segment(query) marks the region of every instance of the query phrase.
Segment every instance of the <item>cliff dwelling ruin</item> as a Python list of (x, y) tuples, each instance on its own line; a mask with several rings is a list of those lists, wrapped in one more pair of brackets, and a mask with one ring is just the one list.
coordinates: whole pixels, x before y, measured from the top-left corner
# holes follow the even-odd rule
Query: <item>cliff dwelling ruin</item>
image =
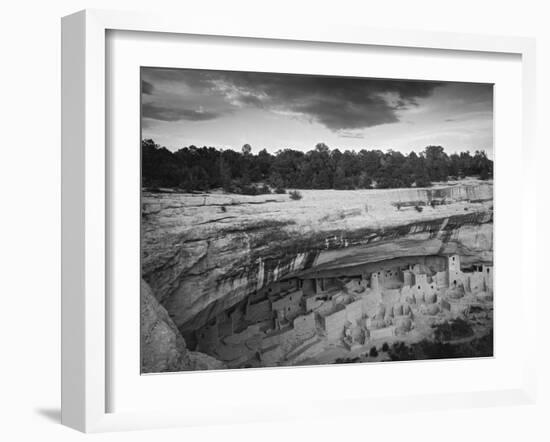
[(196, 331), (185, 335), (189, 347), (212, 356), (233, 368), (305, 364), (314, 360), (330, 360), (331, 355), (359, 354), (371, 348), (398, 341), (415, 342), (427, 336), (434, 324), (463, 317), (471, 311), (492, 311), (493, 283), (493, 269), (491, 265), (481, 263), (462, 268), (459, 254), (403, 257), (319, 272), (312, 268), (295, 276), (269, 284), (256, 291), (240, 302), (217, 315)]

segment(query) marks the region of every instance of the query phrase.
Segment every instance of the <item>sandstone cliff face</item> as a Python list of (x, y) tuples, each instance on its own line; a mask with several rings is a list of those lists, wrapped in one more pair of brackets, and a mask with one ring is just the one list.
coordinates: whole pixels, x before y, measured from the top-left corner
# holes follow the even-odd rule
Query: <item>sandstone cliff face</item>
[[(492, 263), (492, 184), (474, 183), (467, 186), (459, 185), (429, 189), (399, 189), (346, 191), (324, 190), (304, 190), (302, 200), (292, 202), (287, 195), (250, 196), (218, 194), (191, 195), (187, 194), (144, 194), (142, 211), (143, 277), (151, 286), (157, 298), (170, 314), (176, 325), (183, 332), (194, 330), (218, 313), (230, 307), (267, 283), (296, 273), (325, 270), (408, 255), (460, 253), (464, 261)], [(433, 207), (429, 204), (432, 198), (444, 199), (444, 204)]]
[(157, 301), (147, 283), (142, 281), (141, 288), (141, 373), (169, 372), (191, 370), (200, 370), (225, 368), (224, 364), (209, 356), (201, 353), (188, 351), (186, 347), (184, 339), (164, 308)]

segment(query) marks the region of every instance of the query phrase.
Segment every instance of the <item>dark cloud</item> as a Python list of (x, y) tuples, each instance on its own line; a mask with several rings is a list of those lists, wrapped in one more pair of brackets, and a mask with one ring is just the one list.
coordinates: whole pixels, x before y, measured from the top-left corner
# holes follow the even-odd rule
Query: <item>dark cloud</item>
[[(264, 73), (160, 69), (146, 69), (146, 74), (150, 84), (156, 85), (165, 82), (187, 88), (195, 94), (219, 97), (225, 105), (230, 104), (235, 107), (255, 107), (273, 111), (297, 114), (321, 124), (334, 131), (361, 129), (399, 121), (398, 111), (419, 105), (418, 99), (429, 97), (440, 83), (421, 81), (362, 79), (357, 78)], [(173, 121), (181, 119), (202, 120), (214, 118), (227, 112), (227, 107), (199, 113), (188, 109), (178, 109), (164, 105), (152, 105), (145, 113), (151, 118)]]
[(211, 120), (220, 116), (215, 112), (181, 108), (166, 107), (149, 103), (142, 104), (142, 117), (145, 119), (151, 119), (165, 121), (180, 121), (182, 120), (199, 121)]
[(153, 91), (154, 88), (152, 84), (144, 80), (142, 80), (141, 83), (141, 89), (143, 94), (148, 95), (152, 95)]
[(345, 129), (360, 129), (399, 121), (397, 111), (417, 105), (417, 99), (428, 97), (439, 83), (427, 82), (380, 80), (339, 77), (246, 73), (223, 73), (221, 84), (227, 83), (232, 94), (234, 101), (249, 104), (257, 103), (263, 107), (298, 113), (320, 123), (334, 131)]

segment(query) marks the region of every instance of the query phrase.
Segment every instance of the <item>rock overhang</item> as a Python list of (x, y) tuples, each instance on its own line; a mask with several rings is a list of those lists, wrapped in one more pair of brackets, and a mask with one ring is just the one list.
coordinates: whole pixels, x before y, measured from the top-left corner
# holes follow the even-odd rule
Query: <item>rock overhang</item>
[[(304, 277), (312, 272), (347, 268), (402, 256), (425, 256), (460, 252), (466, 261), (488, 263), (492, 262), (492, 202), (488, 200), (472, 203), (463, 201), (436, 208), (427, 207), (423, 212), (399, 210), (392, 206), (392, 199), (403, 198), (403, 193), (391, 191), (384, 197), (374, 193), (376, 201), (367, 208), (373, 192), (357, 192), (346, 208), (322, 204), (317, 212), (304, 218), (299, 210), (311, 211), (312, 201), (299, 203), (284, 201), (278, 196), (276, 201), (268, 201), (259, 206), (250, 204), (250, 196), (242, 206), (234, 202), (240, 196), (231, 196), (232, 203), (221, 216), (208, 202), (208, 196), (204, 197), (202, 207), (195, 196), (192, 204), (186, 207), (187, 196), (170, 196), (182, 200), (177, 204), (165, 201), (165, 209), (160, 207), (151, 212), (146, 221), (144, 248), (144, 278), (149, 280), (159, 298), (180, 329), (188, 330), (206, 321), (221, 309), (235, 304), (263, 286), (277, 280), (299, 275)], [(479, 195), (473, 190), (467, 191), (475, 196), (484, 196), (489, 186), (485, 184)], [(385, 221), (382, 225), (376, 218), (377, 210), (383, 211)], [(317, 195), (318, 191), (305, 192), (305, 198)], [(191, 223), (199, 213), (200, 223)], [(335, 190), (325, 194), (334, 199)], [(391, 217), (385, 216), (388, 209), (393, 211)], [(227, 198), (215, 203), (221, 207)], [(159, 229), (150, 228), (158, 223), (162, 224)], [(413, 197), (417, 197), (417, 192), (407, 192)]]

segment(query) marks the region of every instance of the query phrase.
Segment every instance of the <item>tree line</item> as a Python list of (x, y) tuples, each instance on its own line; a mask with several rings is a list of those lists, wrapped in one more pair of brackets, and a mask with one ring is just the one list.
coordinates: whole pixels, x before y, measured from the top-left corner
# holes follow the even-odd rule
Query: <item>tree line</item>
[(213, 147), (185, 147), (173, 152), (157, 144), (151, 139), (142, 140), (142, 186), (150, 188), (175, 188), (190, 192), (222, 188), (227, 192), (248, 194), (269, 193), (272, 189), (282, 193), (287, 188), (312, 189), (368, 189), (373, 188), (428, 187), (433, 182), (475, 176), (485, 180), (493, 177), (493, 161), (489, 159), (484, 151), (466, 152), (447, 154), (442, 146), (428, 146), (419, 154), (412, 152), (406, 155), (394, 150), (383, 151), (379, 150), (342, 151), (329, 148), (325, 143), (318, 143), (315, 148), (307, 152), (290, 149), (284, 149), (271, 154), (264, 149), (254, 154), (250, 145), (245, 144), (240, 152), (232, 150), (223, 150)]

